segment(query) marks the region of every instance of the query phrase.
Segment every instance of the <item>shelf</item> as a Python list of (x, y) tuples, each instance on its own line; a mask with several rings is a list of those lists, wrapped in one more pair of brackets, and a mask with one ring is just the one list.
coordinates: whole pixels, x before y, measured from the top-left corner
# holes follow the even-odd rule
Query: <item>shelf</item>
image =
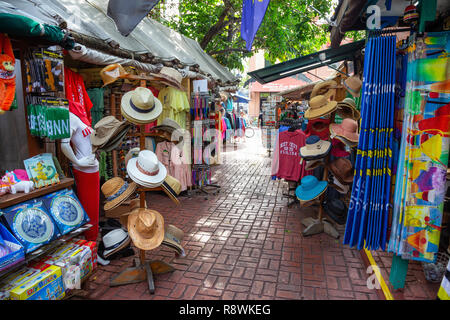
[(5, 194), (7, 195), (0, 196), (0, 209), (6, 208), (26, 201), (31, 199), (45, 195), (71, 186), (74, 182), (74, 178), (65, 178), (61, 179), (60, 183), (55, 185), (50, 186), (39, 189), (36, 189), (27, 193)]
[(73, 238), (79, 235), (93, 226), (88, 223), (53, 241), (45, 245), (30, 253), (25, 256), (25, 260), (19, 263), (15, 264), (8, 268), (0, 272), (0, 278), (9, 273), (27, 265), (27, 264), (36, 259), (41, 257), (47, 253), (54, 249)]

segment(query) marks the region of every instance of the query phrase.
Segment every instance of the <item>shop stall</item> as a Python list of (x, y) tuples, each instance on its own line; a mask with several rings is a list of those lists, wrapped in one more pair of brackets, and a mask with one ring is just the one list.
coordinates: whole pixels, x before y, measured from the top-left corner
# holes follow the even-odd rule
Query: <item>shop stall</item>
[[(449, 40), (448, 21), (448, 5), (433, 0), (430, 7), (420, 0), (418, 6), (404, 4), (400, 12), (397, 3), (394, 11), (402, 13), (385, 20), (380, 30), (366, 30), (366, 40), (346, 44), (251, 72), (252, 77), (262, 83), (268, 82), (323, 66), (334, 68), (331, 64), (344, 60), (343, 69), (338, 69), (337, 78), (319, 82), (284, 92), (286, 104), (284, 117), (299, 118), (289, 107), (298, 99), (298, 110), (302, 109), (301, 102), (307, 101), (303, 120), (280, 120), (277, 146), (272, 164), (272, 175), (292, 183), (301, 208), (308, 207), (317, 208), (317, 217), (302, 219), (304, 237), (324, 232), (335, 238), (341, 237), (335, 225), (346, 226), (341, 241), (350, 247), (360, 250), (362, 260), (374, 270), (377, 281), (377, 291), (383, 300), (402, 296), (399, 290), (404, 288), (409, 263), (421, 263), (426, 280), (431, 283), (443, 283), (438, 298), (448, 298), (448, 282), (445, 273), (449, 257), (448, 228), (448, 210), (444, 209), (447, 191), (448, 151), (449, 146), (448, 89), (449, 70), (447, 53)], [(389, 253), (392, 263), (388, 271), (389, 281), (385, 280), (374, 258), (381, 252)], [(342, 24), (348, 23), (352, 12), (364, 9), (342, 1), (338, 9)]]
[[(22, 141), (17, 141), (17, 131), (7, 131), (10, 126), (3, 127), (2, 152), (10, 155), (1, 163), (2, 179), (0, 202), (0, 298), (17, 300), (60, 299), (69, 297), (89, 279), (99, 264), (106, 265), (118, 257), (136, 255), (135, 265), (111, 280), (111, 286), (147, 281), (150, 293), (155, 293), (153, 275), (175, 271), (173, 267), (163, 261), (146, 261), (145, 252), (164, 245), (177, 256), (185, 257), (182, 226), (164, 225), (163, 213), (151, 210), (151, 193), (160, 191), (179, 205), (179, 194), (205, 185), (205, 181), (191, 163), (195, 156), (190, 134), (195, 130), (196, 112), (200, 111), (209, 128), (218, 128), (222, 118), (216, 116), (215, 99), (221, 87), (232, 87), (238, 80), (200, 49), (195, 41), (185, 38), (179, 43), (171, 42), (168, 29), (148, 18), (142, 22), (143, 28), (158, 27), (161, 31), (158, 46), (151, 42), (137, 45), (137, 38), (145, 42), (148, 37), (138, 37), (143, 32), (140, 27), (128, 39), (110, 30), (108, 19), (98, 20), (94, 31), (85, 22), (107, 9), (82, 2), (77, 21), (64, 19), (70, 17), (70, 7), (63, 4), (50, 14), (48, 6), (31, 6), (27, 1), (17, 4), (12, 1), (9, 5), (0, 8), (0, 27), (3, 58), (1, 109), (0, 121), (7, 123), (11, 121), (21, 122), (23, 131), (18, 134)], [(209, 100), (198, 108), (194, 101), (199, 97), (192, 84), (201, 80)], [(166, 52), (170, 46), (182, 47), (181, 52), (191, 51), (191, 55), (170, 56), (174, 51)], [(147, 54), (135, 53), (144, 46)], [(106, 42), (101, 37), (109, 37), (114, 39)], [(40, 288), (29, 291), (38, 283)], [(88, 18), (83, 16), (88, 12), (92, 15)], [(138, 250), (137, 255), (131, 245)]]

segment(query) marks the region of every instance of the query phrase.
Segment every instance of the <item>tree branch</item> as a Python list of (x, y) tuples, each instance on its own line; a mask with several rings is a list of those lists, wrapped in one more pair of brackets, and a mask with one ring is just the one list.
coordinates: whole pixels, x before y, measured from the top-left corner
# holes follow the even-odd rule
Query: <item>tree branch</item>
[(249, 51), (245, 48), (228, 48), (223, 50), (211, 51), (207, 53), (210, 55), (216, 55), (225, 53), (230, 52), (247, 52)]
[(216, 24), (211, 27), (204, 37), (200, 43), (201, 49), (205, 49), (209, 42), (224, 28), (230, 23), (234, 20), (231, 19), (225, 20), (228, 15), (233, 8), (229, 0), (224, 0), (225, 6), (223, 11), (219, 17), (219, 19)]

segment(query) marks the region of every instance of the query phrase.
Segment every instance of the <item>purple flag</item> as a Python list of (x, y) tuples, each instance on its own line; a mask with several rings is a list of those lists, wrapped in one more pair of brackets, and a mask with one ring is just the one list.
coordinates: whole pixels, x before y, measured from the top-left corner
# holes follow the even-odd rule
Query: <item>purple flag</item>
[(120, 33), (124, 36), (128, 36), (142, 20), (153, 8), (160, 0), (132, 0), (134, 1), (126, 0), (109, 0), (107, 12), (107, 15), (113, 19)]
[(241, 36), (246, 42), (246, 49), (251, 52), (252, 45), (256, 34), (262, 22), (268, 7), (270, 0), (243, 0), (242, 16), (241, 25)]

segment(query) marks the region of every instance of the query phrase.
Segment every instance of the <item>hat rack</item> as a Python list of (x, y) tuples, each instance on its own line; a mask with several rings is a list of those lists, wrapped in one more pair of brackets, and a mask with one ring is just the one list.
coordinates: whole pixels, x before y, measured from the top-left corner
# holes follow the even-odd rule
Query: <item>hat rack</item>
[[(156, 260), (146, 261), (146, 250), (139, 249), (138, 259), (136, 258), (133, 260), (134, 264), (131, 268), (127, 268), (111, 280), (110, 286), (117, 286), (147, 281), (150, 294), (154, 294), (155, 292), (154, 275), (167, 273), (175, 271), (175, 269), (172, 265), (160, 260)], [(146, 191), (164, 191), (164, 189), (160, 187), (156, 188), (148, 188), (139, 186), (137, 190), (139, 194), (139, 208), (147, 208), (146, 203)], [(139, 125), (139, 135), (138, 133), (140, 150), (145, 150), (145, 137), (149, 135), (145, 133), (145, 125)], [(146, 79), (140, 79), (140, 87), (146, 87)], [(179, 204), (178, 200), (175, 200), (170, 197), (178, 206)]]
[[(324, 232), (329, 235), (335, 238), (339, 238), (339, 233), (335, 228), (332, 222), (329, 221), (324, 215), (323, 203), (325, 199), (326, 192), (324, 192), (318, 197), (319, 203), (319, 208), (318, 215), (317, 219), (310, 217), (304, 219), (300, 222), (305, 226), (305, 228), (302, 233), (303, 236), (309, 236), (322, 233)], [(324, 170), (322, 180), (324, 181), (328, 181), (329, 171), (330, 157), (331, 153), (328, 153), (324, 160)], [(331, 123), (334, 123), (336, 111), (333, 111), (330, 116)], [(301, 204), (301, 206), (305, 207), (305, 203)], [(308, 207), (311, 201), (308, 201)]]

